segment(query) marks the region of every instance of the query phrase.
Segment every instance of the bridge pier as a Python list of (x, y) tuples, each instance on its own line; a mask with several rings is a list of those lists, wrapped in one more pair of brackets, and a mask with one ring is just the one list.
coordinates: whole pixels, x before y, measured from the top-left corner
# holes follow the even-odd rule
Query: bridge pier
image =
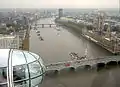
[(83, 67), (87, 70), (90, 70), (92, 67), (90, 65), (86, 65)]
[(104, 63), (97, 63), (96, 67), (97, 69), (97, 71), (99, 71), (105, 68), (106, 66), (106, 64)]
[(51, 28), (51, 24), (49, 24), (50, 29)]
[(44, 28), (44, 24), (42, 24), (42, 28)]

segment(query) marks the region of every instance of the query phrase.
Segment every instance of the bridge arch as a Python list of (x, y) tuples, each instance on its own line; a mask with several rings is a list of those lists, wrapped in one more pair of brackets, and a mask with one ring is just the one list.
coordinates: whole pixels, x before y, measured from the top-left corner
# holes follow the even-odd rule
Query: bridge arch
[(59, 72), (59, 70), (55, 70), (54, 73), (54, 74), (58, 74)]
[(118, 64), (118, 62), (116, 61), (110, 61), (106, 63), (107, 68), (113, 66), (117, 66)]
[(60, 74), (65, 74), (63, 73), (69, 72), (69, 68), (64, 68), (60, 70)]
[(101, 63), (97, 63), (96, 68), (97, 66), (97, 71), (101, 70), (101, 69), (105, 68), (106, 64), (103, 62)]
[(84, 68), (84, 66), (79, 66), (75, 68), (77, 69), (76, 70), (77, 72), (83, 70)]
[(90, 70), (92, 68), (91, 65), (86, 65), (85, 64), (84, 69)]
[(118, 65), (120, 65), (120, 61), (118, 61)]
[(74, 67), (70, 67), (70, 71), (75, 71), (75, 68)]

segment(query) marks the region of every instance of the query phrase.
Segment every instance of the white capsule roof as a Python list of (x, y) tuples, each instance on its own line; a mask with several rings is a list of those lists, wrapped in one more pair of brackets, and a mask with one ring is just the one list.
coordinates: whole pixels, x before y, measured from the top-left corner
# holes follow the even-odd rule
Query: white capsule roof
[(20, 50), (14, 49), (0, 49), (0, 87), (5, 85), (7, 87), (34, 87), (40, 83), (41, 83), (46, 69), (40, 56), (34, 53), (27, 51)]
[[(21, 50), (11, 49), (0, 49), (0, 67), (7, 67), (8, 65), (8, 61), (10, 57), (12, 60), (12, 66), (20, 65), (32, 62), (34, 62), (34, 61), (39, 59), (40, 58), (37, 54), (30, 52)], [(41, 61), (42, 63), (42, 60)]]

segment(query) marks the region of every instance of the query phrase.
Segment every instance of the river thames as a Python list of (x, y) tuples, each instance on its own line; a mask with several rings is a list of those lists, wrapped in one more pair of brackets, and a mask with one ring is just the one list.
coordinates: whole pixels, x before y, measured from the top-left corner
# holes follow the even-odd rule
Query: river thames
[[(74, 32), (74, 30), (63, 27), (59, 27), (60, 30), (58, 31), (56, 27), (49, 28), (47, 25), (45, 28), (37, 28), (37, 30), (32, 29), (30, 33), (30, 51), (36, 53), (40, 55), (44, 61), (45, 64), (48, 64), (58, 62), (66, 61), (71, 60), (70, 56), (69, 55), (70, 52), (76, 52), (80, 55), (78, 56), (84, 56), (85, 50), (87, 47), (88, 51), (88, 58), (95, 58), (101, 56), (111, 56), (112, 54), (106, 50), (104, 49), (92, 42), (87, 40), (80, 36), (79, 32)], [(92, 70), (94, 71), (85, 71), (73, 73), (63, 73), (62, 75), (54, 76), (45, 76), (42, 84), (39, 85), (39, 87), (120, 87), (120, 77), (119, 73), (120, 73), (119, 67), (117, 68), (112, 69), (108, 70), (104, 70), (99, 72)], [(42, 19), (37, 22), (42, 24), (54, 23), (54, 20), (51, 18), (47, 19)], [(40, 36), (45, 40), (41, 41), (39, 38)], [(40, 31), (40, 35), (39, 37), (37, 31)]]
[[(74, 32), (74, 30), (61, 27), (60, 26), (60, 31), (59, 31), (54, 27), (51, 28), (46, 25), (45, 28), (39, 28), (36, 30), (32, 29), (30, 35), (31, 33), (30, 38), (30, 51), (31, 51), (40, 55), (43, 59), (45, 63), (45, 64), (57, 62), (67, 61), (71, 59), (69, 55), (70, 52), (75, 52), (79, 54), (79, 56), (84, 56), (85, 50), (87, 47), (88, 51), (88, 58), (95, 58), (101, 56), (108, 56), (112, 55), (112, 54), (99, 46), (94, 43), (87, 40), (83, 38), (79, 35), (79, 33)], [(37, 22), (39, 25), (39, 23), (44, 24), (53, 23), (55, 22), (51, 19), (53, 18), (48, 18), (50, 19), (43, 19)], [(36, 31), (40, 31), (40, 35), (44, 38), (44, 41), (40, 41), (38, 36), (37, 35)]]

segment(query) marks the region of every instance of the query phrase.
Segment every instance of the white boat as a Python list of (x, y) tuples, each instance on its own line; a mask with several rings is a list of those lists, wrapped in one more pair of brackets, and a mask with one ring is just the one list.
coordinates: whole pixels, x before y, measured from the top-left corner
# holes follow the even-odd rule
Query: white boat
[(57, 29), (55, 30), (60, 31), (60, 28), (58, 27), (55, 28)]
[(36, 33), (40, 33), (40, 31), (36, 31)]
[(39, 39), (42, 41), (44, 41), (44, 40), (40, 35)]
[(70, 55), (72, 60), (80, 60), (88, 58), (87, 57), (88, 49), (86, 47), (84, 56), (79, 56), (78, 53), (72, 52), (68, 55)]

